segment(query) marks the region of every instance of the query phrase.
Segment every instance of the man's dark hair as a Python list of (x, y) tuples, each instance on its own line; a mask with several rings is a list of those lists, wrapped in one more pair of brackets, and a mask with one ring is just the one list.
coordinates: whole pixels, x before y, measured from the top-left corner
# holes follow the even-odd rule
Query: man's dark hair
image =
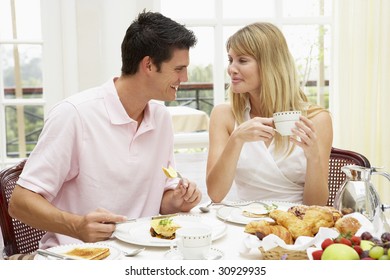
[(121, 46), (122, 54), (122, 75), (132, 75), (137, 72), (140, 61), (146, 56), (150, 56), (158, 71), (160, 71), (161, 63), (171, 59), (174, 49), (188, 49), (192, 47), (196, 44), (197, 40), (193, 32), (182, 25), (166, 17), (159, 13), (153, 12), (146, 12), (144, 11), (139, 14), (137, 19), (133, 21), (127, 30)]

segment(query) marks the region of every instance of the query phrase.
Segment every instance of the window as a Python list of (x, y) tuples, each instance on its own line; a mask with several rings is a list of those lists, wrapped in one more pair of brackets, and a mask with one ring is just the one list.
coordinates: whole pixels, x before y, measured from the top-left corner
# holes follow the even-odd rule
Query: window
[[(224, 102), (227, 98), (225, 86), (230, 81), (226, 72), (227, 66), (227, 56), (225, 48), (225, 43), (228, 37), (244, 25), (257, 21), (269, 21), (280, 27), (286, 37), (290, 50), (296, 61), (305, 93), (311, 101), (328, 108), (329, 91), (331, 36), (331, 0), (241, 0), (238, 6), (236, 0), (208, 0), (196, 1), (160, 0), (161, 12), (166, 15), (184, 24), (195, 32), (199, 41), (197, 45), (191, 52), (191, 64), (189, 68), (189, 79), (188, 83), (181, 88), (189, 88), (192, 83), (211, 83), (212, 90), (206, 89), (204, 97), (197, 93), (197, 97), (211, 99), (212, 105), (198, 108), (209, 113), (213, 105)], [(178, 100), (188, 98), (190, 93), (183, 89), (178, 95)], [(178, 105), (178, 102), (167, 104), (169, 105)]]
[[(43, 125), (43, 118), (44, 110), (42, 68), (42, 44), (40, 13), (40, 0), (0, 0), (0, 118), (1, 139), (0, 154), (0, 161), (1, 167), (19, 160), (19, 158), (27, 157), (34, 147)], [(28, 21), (24, 20), (26, 18), (30, 19)]]

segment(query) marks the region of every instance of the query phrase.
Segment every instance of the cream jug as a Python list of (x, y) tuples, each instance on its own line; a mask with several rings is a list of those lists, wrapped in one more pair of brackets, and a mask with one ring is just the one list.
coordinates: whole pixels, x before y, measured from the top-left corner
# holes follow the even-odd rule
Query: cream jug
[(380, 221), (385, 228), (389, 227), (384, 216), (383, 210), (386, 208), (381, 202), (378, 194), (375, 188), (371, 182), (371, 175), (376, 174), (384, 176), (390, 181), (390, 174), (385, 172), (379, 171), (374, 167), (368, 168), (355, 165), (346, 165), (340, 169), (346, 174), (346, 178), (336, 195), (334, 203), (334, 207), (342, 212), (357, 212), (362, 214), (372, 222), (376, 221)]

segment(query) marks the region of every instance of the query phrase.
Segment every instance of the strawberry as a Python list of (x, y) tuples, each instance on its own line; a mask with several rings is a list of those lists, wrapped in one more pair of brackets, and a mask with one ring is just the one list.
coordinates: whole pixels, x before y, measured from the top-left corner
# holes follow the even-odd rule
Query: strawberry
[(358, 256), (362, 255), (363, 251), (361, 247), (358, 245), (353, 245), (353, 249), (360, 255)]
[(321, 260), (321, 255), (322, 257), (323, 250), (315, 250), (317, 251), (313, 251), (312, 254), (313, 260)]
[(339, 239), (339, 243), (344, 244), (351, 247), (352, 245), (352, 244), (351, 240), (348, 239), (344, 237), (342, 237)]
[(352, 236), (350, 239), (353, 245), (360, 245), (361, 239), (359, 236)]
[(324, 251), (329, 245), (330, 245), (334, 243), (334, 242), (331, 238), (327, 238), (322, 242), (321, 247)]

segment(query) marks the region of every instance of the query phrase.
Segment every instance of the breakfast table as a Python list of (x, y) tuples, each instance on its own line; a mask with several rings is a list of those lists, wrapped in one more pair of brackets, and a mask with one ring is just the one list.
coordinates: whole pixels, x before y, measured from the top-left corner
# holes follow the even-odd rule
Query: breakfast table
[[(188, 213), (179, 213), (178, 215), (185, 217), (192, 216), (194, 218), (212, 225), (218, 225), (218, 235), (216, 239), (212, 241), (211, 248), (221, 254), (220, 258), (226, 260), (254, 260), (262, 258), (259, 250), (253, 250), (250, 252), (243, 252), (243, 245), (242, 241), (249, 235), (243, 231), (245, 226), (243, 223), (224, 221), (217, 216), (217, 210), (224, 206), (211, 206), (209, 213), (203, 213), (197, 206)], [(170, 240), (168, 245), (163, 245), (145, 244), (140, 245), (132, 242), (123, 241), (117, 238), (114, 233), (111, 238), (103, 243), (117, 249), (121, 250), (124, 254), (140, 248), (146, 248), (143, 251), (135, 256), (129, 257), (120, 256), (120, 259), (149, 260), (160, 260), (170, 258), (169, 253), (171, 251), (170, 246)], [(22, 260), (43, 259), (45, 258), (34, 254), (24, 255), (20, 254), (9, 257), (10, 259), (17, 260), (17, 259)], [(138, 220), (150, 221), (150, 218), (146, 217)], [(149, 235), (149, 232), (143, 232), (144, 236)], [(230, 208), (234, 210), (239, 208)], [(198, 205), (202, 207), (206, 205)]]
[[(243, 244), (241, 243), (248, 234), (244, 232), (244, 225), (221, 220), (221, 219), (217, 217), (217, 210), (222, 206), (211, 207), (210, 212), (202, 213), (198, 206), (189, 213), (183, 213), (183, 215), (187, 214), (191, 214), (198, 216), (202, 219), (207, 219), (207, 222), (222, 223), (226, 224), (226, 229), (224, 233), (222, 233), (220, 237), (212, 242), (212, 248), (218, 250), (223, 253), (222, 259), (231, 260), (260, 259), (261, 255), (260, 251), (251, 252), (247, 254), (245, 253), (241, 253)], [(143, 252), (132, 258), (142, 259), (146, 260), (166, 259), (169, 251), (171, 247), (160, 247), (150, 246), (145, 248)], [(108, 241), (108, 243), (126, 252), (145, 246), (131, 244), (127, 242), (122, 241), (117, 238), (113, 238)]]
[[(250, 235), (244, 231), (246, 224), (254, 219), (242, 216), (242, 214), (246, 207), (235, 202), (230, 202), (234, 206), (215, 205), (208, 207), (209, 211), (201, 211), (200, 208), (206, 206), (206, 203), (200, 205), (187, 213), (179, 213), (173, 218), (183, 226), (205, 224), (212, 227), (214, 236), (211, 246), (214, 256), (209, 260), (257, 260), (264, 259), (261, 251), (256, 245), (259, 240), (255, 235)], [(154, 260), (168, 260), (181, 259), (176, 249), (170, 246), (174, 243), (170, 240), (161, 240), (151, 237), (149, 230), (150, 226), (151, 217), (145, 217), (134, 220), (134, 222), (119, 224), (113, 235), (110, 239), (100, 243), (112, 248), (112, 259)], [(34, 253), (29, 255), (14, 255), (9, 259), (38, 260), (48, 260), (44, 256), (39, 256)], [(278, 202), (280, 209), (286, 210), (293, 204), (285, 202)], [(145, 248), (140, 253), (134, 256), (124, 256), (126, 253)], [(339, 234), (332, 233), (334, 238)]]

